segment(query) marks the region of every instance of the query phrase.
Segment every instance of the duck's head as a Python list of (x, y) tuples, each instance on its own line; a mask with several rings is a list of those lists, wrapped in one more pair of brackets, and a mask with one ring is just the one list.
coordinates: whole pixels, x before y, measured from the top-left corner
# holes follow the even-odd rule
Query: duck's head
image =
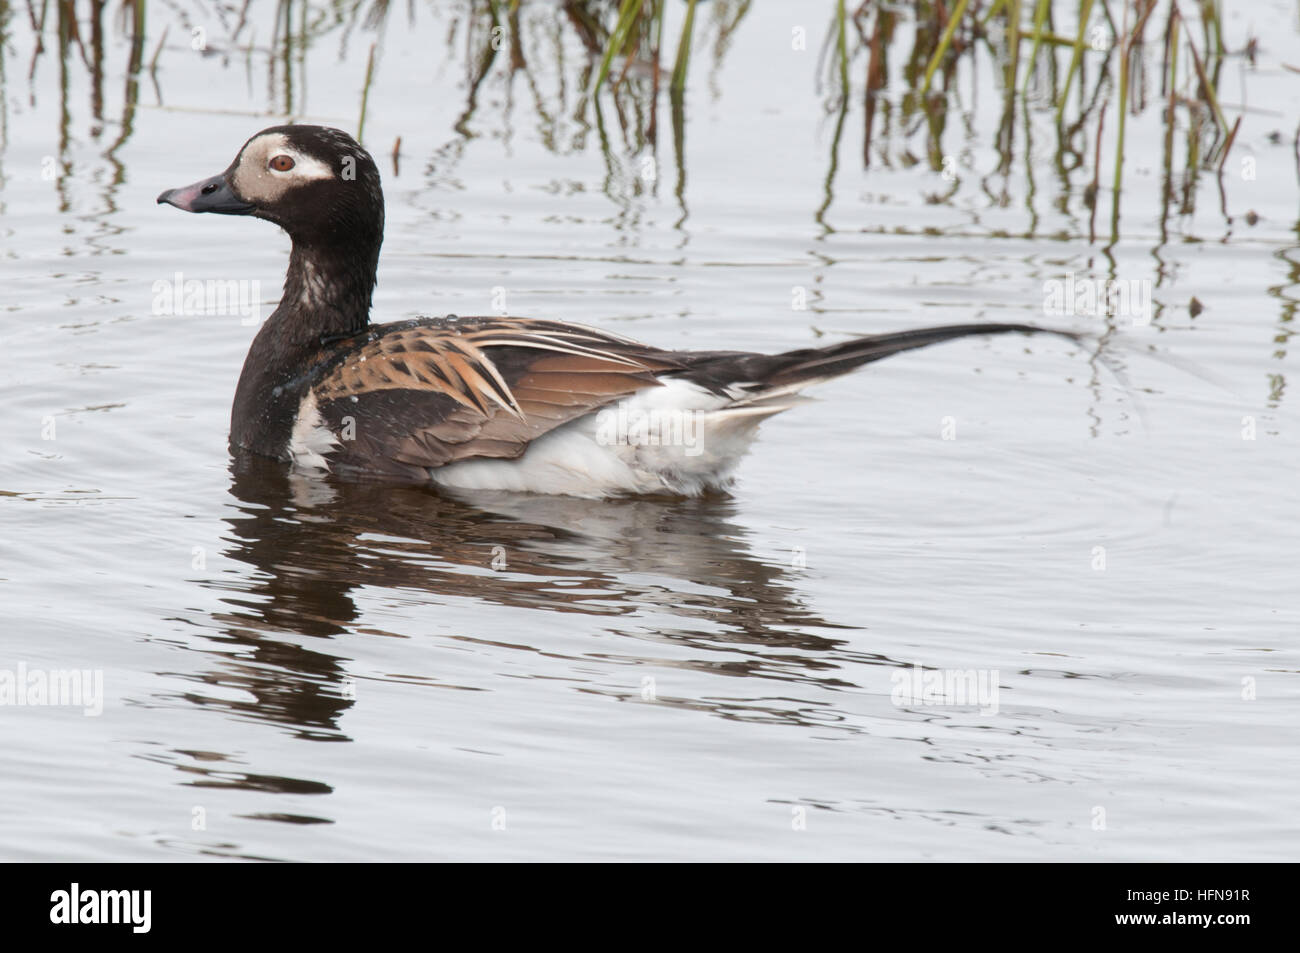
[(288, 232), (296, 246), (374, 249), (376, 255), (383, 231), (383, 198), (378, 171), (371, 156), (348, 134), (335, 128), (307, 125), (287, 125), (268, 128), (249, 138), (225, 172), (184, 187), (170, 189), (157, 196), (158, 204), (169, 204), (186, 211), (255, 216), (276, 223)]

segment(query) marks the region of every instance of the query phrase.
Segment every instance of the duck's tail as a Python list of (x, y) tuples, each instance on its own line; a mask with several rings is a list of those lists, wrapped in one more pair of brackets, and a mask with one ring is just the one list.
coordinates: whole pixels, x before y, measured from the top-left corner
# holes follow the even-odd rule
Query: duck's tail
[(681, 376), (718, 393), (733, 397), (739, 405), (768, 404), (774, 398), (795, 394), (813, 384), (848, 373), (866, 364), (900, 353), (967, 336), (1012, 333), (1054, 335), (1078, 342), (1084, 337), (1074, 332), (1023, 324), (973, 323), (933, 327), (861, 337), (818, 348), (804, 348), (773, 355), (736, 352), (706, 352), (695, 355), (688, 369)]

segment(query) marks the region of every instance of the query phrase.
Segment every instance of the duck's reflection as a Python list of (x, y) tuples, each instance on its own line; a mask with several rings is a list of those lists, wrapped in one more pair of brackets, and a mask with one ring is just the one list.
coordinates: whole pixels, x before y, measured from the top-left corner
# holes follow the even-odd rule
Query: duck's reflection
[[(746, 680), (726, 697), (656, 697), (656, 702), (732, 719), (820, 726), (840, 720), (827, 705), (824, 691), (854, 686), (843, 673), (863, 664), (896, 665), (896, 661), (850, 648), (845, 629), (813, 613), (801, 602), (795, 569), (751, 551), (730, 498), (596, 501), (505, 494), (471, 503), (421, 488), (331, 484), (294, 477), (277, 465), (250, 458), (233, 464), (225, 554), (250, 570), (219, 573), (200, 582), (219, 591), (224, 608), (197, 621), (208, 630), (203, 667), (182, 676), (196, 685), (185, 701), (233, 717), (274, 723), (308, 740), (347, 741), (341, 716), (355, 703), (345, 634), (387, 635), (354, 596), (362, 591), (396, 593), (416, 604), (467, 599), (483, 605), (577, 614), (626, 641), (626, 650), (584, 653), (583, 658), (613, 667), (642, 666), (649, 672), (687, 669)], [(215, 752), (175, 751), (154, 756), (186, 773), (196, 785), (303, 794), (316, 781), (247, 773), (241, 759)], [(559, 657), (553, 644), (524, 645), (517, 625), (502, 643), (496, 616), (485, 610), (483, 629), (442, 637)], [(636, 699), (635, 677), (584, 681), (579, 690), (620, 698)], [(483, 690), (441, 681), (436, 673), (391, 675), (393, 679), (454, 689)], [(760, 688), (771, 680), (802, 685), (805, 692)]]
[[(842, 685), (832, 674), (845, 644), (834, 625), (805, 607), (791, 581), (795, 571), (750, 552), (730, 498), (597, 501), (503, 494), (471, 503), (420, 488), (335, 484), (304, 480), (258, 459), (240, 459), (232, 467), (231, 494), (237, 502), (228, 521), (226, 555), (257, 570), (246, 574), (223, 574), (205, 584), (221, 588), (228, 610), (214, 616), (227, 664), (198, 678), (226, 690), (217, 704), (244, 715), (282, 723), (314, 737), (338, 737), (338, 716), (351, 705), (342, 658), (299, 637), (326, 638), (354, 630), (361, 614), (352, 593), (364, 588), (427, 594), (437, 602), (460, 596), (493, 605), (618, 618), (650, 615), (679, 622), (674, 626), (616, 622), (608, 628), (634, 637), (620, 661), (639, 662), (636, 635), (704, 649), (699, 660), (644, 660), (720, 673)], [(491, 643), (491, 636), (468, 632), (464, 638)]]

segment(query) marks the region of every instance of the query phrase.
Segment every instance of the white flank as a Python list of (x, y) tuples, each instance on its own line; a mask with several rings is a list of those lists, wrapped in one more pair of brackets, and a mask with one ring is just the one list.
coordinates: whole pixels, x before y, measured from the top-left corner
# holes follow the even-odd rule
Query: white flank
[(329, 470), (329, 464), (324, 455), (338, 447), (341, 443), (325, 425), (319, 411), (314, 393), (309, 390), (301, 401), (288, 446), (295, 467), (304, 469)]
[[(468, 460), (429, 471), (437, 485), (470, 490), (501, 490), (598, 498), (627, 494), (668, 493), (690, 495), (729, 486), (734, 468), (750, 446), (762, 420), (799, 402), (798, 398), (739, 406), (689, 381), (668, 378), (663, 386), (646, 389), (603, 411), (586, 415), (535, 439), (521, 458), (513, 460)], [(632, 433), (619, 433), (610, 425), (632, 421)], [(636, 426), (648, 420), (666, 423), (660, 430)]]

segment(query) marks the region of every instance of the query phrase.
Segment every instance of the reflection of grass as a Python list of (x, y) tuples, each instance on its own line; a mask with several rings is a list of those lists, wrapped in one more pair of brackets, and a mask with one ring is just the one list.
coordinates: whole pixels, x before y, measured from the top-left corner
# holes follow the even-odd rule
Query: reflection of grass
[[(966, 0), (916, 0), (911, 13), (913, 31), (898, 30), (899, 9), (873, 0), (863, 0), (850, 17), (859, 41), (847, 48), (843, 42), (844, 2), (839, 0), (826, 45), (835, 47), (827, 73), (843, 110), (849, 93), (848, 68), (861, 51), (867, 54), (864, 161), (870, 164), (879, 99), (892, 80), (904, 89), (900, 99), (902, 129), (909, 130), (912, 117), (923, 113), (930, 130), (930, 166), (951, 182), (952, 158), (942, 147), (943, 115), (951, 99), (969, 97), (959, 66), (986, 52), (999, 64), (1004, 110), (994, 142), (1001, 159), (997, 172), (1007, 175), (1013, 166), (1012, 140), (1016, 115), (1051, 105), (1059, 144), (1058, 169), (1073, 169), (1092, 151), (1094, 164), (1102, 160), (1099, 145), (1108, 105), (1114, 119), (1111, 242), (1117, 241), (1128, 121), (1146, 112), (1147, 30), (1160, 0), (1137, 0), (1123, 4), (1118, 23), (1105, 0), (995, 0), (985, 9)], [(1174, 130), (1181, 122), (1186, 132), (1183, 155), (1184, 212), (1191, 211), (1195, 181), (1202, 170), (1222, 172), (1240, 121), (1230, 125), (1218, 101), (1217, 83), (1225, 57), (1218, 1), (1200, 0), (1196, 3), (1202, 36), (1195, 37), (1176, 0), (1170, 0), (1163, 30), (1160, 75), (1162, 95), (1150, 118), (1166, 126), (1164, 166), (1169, 173), (1174, 161)], [(889, 59), (906, 56), (906, 67), (888, 79), (881, 78)], [(1068, 37), (1059, 31), (1055, 19), (1073, 14)], [(1085, 202), (1091, 209), (1095, 199), (1095, 185), (1084, 191)], [(1062, 74), (1056, 57), (1068, 53), (1068, 64)], [(882, 117), (889, 132), (892, 110), (885, 110)], [(910, 35), (912, 49), (890, 49), (904, 44)], [(1077, 103), (1070, 95), (1078, 85)], [(1087, 139), (1098, 144), (1089, 151)]]
[[(466, 104), (454, 127), (460, 139), (439, 151), (454, 162), (467, 141), (481, 134), (486, 121), (480, 115), (480, 90), (489, 82), (506, 91), (504, 124), (510, 127), (516, 81), (522, 78), (539, 121), (540, 138), (547, 149), (561, 153), (584, 148), (592, 129), (608, 165), (605, 192), (627, 210), (631, 199), (645, 190), (657, 193), (661, 90), (666, 89), (677, 178), (675, 190), (685, 218), (685, 89), (693, 62), (698, 65), (705, 38), (712, 36), (712, 62), (719, 65), (732, 35), (750, 8), (751, 0), (613, 0), (562, 0), (557, 4), (520, 4), (518, 0), (465, 0), (465, 15), (457, 17), (445, 38), (448, 54), (466, 67)], [(585, 55), (574, 58), (569, 53), (576, 45)], [(704, 9), (709, 11), (706, 24), (700, 23)], [(661, 66), (671, 58), (671, 73)]]
[[(625, 81), (628, 67), (639, 60), (658, 69), (661, 60), (660, 47), (666, 0), (622, 0), (613, 28), (605, 32), (602, 60), (593, 85), (593, 92), (598, 91), (608, 78), (614, 58), (622, 57), (625, 65), (616, 82)], [(674, 65), (671, 75), (670, 89), (679, 94), (684, 90), (689, 66), (696, 11), (697, 0), (683, 0), (686, 7), (685, 19), (679, 34)], [(589, 11), (595, 5), (587, 4)]]
[[(1111, 239), (1117, 238), (1126, 146), (1133, 121), (1155, 121), (1164, 126), (1165, 208), (1191, 213), (1202, 172), (1222, 174), (1240, 122), (1225, 116), (1217, 85), (1226, 55), (1218, 0), (1127, 0), (1114, 11), (1106, 0), (915, 0), (909, 6), (877, 0), (826, 0), (815, 8), (831, 17), (817, 71), (835, 120), (834, 149), (842, 140), (852, 99), (861, 94), (864, 165), (927, 162), (945, 182), (928, 200), (945, 203), (958, 191), (962, 173), (949, 141), (948, 108), (962, 103), (965, 139), (974, 139), (970, 111), (978, 65), (992, 56), (1002, 112), (991, 138), (1000, 160), (994, 174), (1008, 177), (1016, 163), (1031, 161), (1012, 152), (1017, 136), (1029, 137), (1031, 116), (1055, 119), (1056, 168), (1068, 200), (1071, 174), (1085, 166), (1083, 204), (1095, 214), (1103, 157), (1110, 161)], [(244, 3), (222, 37), (217, 25), (186, 8), (175, 11), (171, 23), (153, 22), (146, 55), (144, 0), (89, 0), (92, 55), (87, 58), (75, 3), (62, 0), (28, 7), (37, 32), (56, 18), (63, 77), (79, 58), (92, 67), (96, 117), (102, 114), (104, 21), (111, 19), (130, 44), (120, 142), (129, 137), (142, 71), (152, 77), (159, 102), (168, 70), (182, 68), (192, 27), (204, 23), (210, 52), (266, 66), (272, 111), (292, 119), (307, 109), (306, 50), (338, 38), (341, 52), (355, 47), (366, 53), (364, 79), (360, 81), (356, 134), (380, 104), (383, 38), (392, 17), (405, 17), (407, 29), (425, 28), (430, 11), (446, 17), (445, 56), (464, 71), (464, 107), (453, 127), (462, 142), (446, 148), (452, 155), (487, 128), (510, 132), (521, 79), (545, 147), (557, 152), (584, 149), (595, 127), (611, 171), (608, 192), (622, 201), (657, 187), (657, 155), (665, 90), (679, 196), (684, 208), (686, 87), (710, 55), (715, 70), (753, 0), (580, 0), (421, 0), (399, 5), (387, 0), (280, 1), (260, 35)], [(481, 92), (488, 86), (504, 91), (504, 116), (480, 117)], [(927, 138), (924, 160), (897, 145), (920, 128)], [(824, 224), (834, 197), (834, 161), (818, 219)], [(992, 174), (979, 182), (992, 201), (1005, 203), (1007, 189), (991, 186)], [(865, 59), (865, 83), (853, 88), (853, 65)], [(1148, 101), (1146, 88), (1160, 76), (1160, 95)], [(1103, 133), (1112, 137), (1114, 149), (1100, 149)], [(1161, 40), (1146, 37), (1161, 22)]]

